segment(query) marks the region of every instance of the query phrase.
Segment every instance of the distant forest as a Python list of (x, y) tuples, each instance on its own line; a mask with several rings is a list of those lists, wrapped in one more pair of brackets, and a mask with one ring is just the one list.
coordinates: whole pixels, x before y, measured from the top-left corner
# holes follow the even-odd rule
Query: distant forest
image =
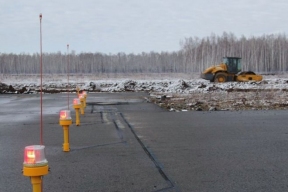
[[(261, 73), (287, 72), (288, 68), (288, 40), (285, 34), (278, 34), (266, 35), (255, 37), (254, 36), (247, 38), (243, 36), (238, 39), (234, 34), (224, 32), (221, 36), (213, 35), (201, 39), (196, 37), (186, 38), (180, 42), (180, 50), (172, 52), (153, 52), (137, 54), (132, 54), (120, 53), (116, 54), (92, 53), (76, 53), (72, 51), (67, 54), (59, 52), (55, 53), (43, 53), (43, 73), (55, 74), (56, 73), (67, 73), (68, 68), (70, 73), (186, 73), (199, 72), (212, 65), (221, 63), (222, 57), (227, 56), (242, 57), (242, 70), (249, 70)], [(40, 53), (30, 54), (14, 54), (0, 53), (0, 74), (36, 74), (40, 72)]]

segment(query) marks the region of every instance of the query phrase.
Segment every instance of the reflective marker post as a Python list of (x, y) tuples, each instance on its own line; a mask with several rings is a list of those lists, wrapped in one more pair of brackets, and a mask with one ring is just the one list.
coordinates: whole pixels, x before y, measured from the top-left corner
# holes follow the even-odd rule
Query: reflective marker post
[(63, 127), (64, 137), (63, 150), (64, 152), (68, 152), (70, 151), (69, 140), (69, 127), (72, 123), (71, 113), (70, 110), (62, 110), (61, 112), (60, 110), (60, 115), (59, 124)]
[(47, 174), (48, 174), (49, 169), (48, 164), (48, 162), (45, 157), (45, 151), (44, 153), (45, 146), (43, 145), (33, 145), (29, 146), (26, 146), (25, 149), (24, 154), (23, 171), (23, 175), (31, 178), (31, 182), (33, 190), (33, 192), (42, 192), (42, 177)]

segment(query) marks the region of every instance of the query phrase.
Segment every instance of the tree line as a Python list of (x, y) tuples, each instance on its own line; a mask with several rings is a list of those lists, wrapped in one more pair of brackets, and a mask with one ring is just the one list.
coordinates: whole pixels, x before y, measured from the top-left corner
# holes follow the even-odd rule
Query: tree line
[[(121, 53), (116, 54), (92, 53), (82, 53), (76, 54), (74, 50), (67, 54), (59, 52), (53, 53), (42, 53), (43, 66), (42, 71), (49, 74), (64, 73), (100, 73), (185, 73), (200, 72), (211, 65), (218, 64), (222, 61), (222, 57), (227, 56), (242, 57), (242, 69), (246, 71), (249, 70), (262, 73), (277, 72), (284, 72), (288, 70), (288, 40), (285, 34), (278, 34), (264, 35), (257, 37), (253, 36), (248, 38), (244, 36), (238, 38), (232, 33), (228, 33), (224, 32), (220, 37), (214, 34), (204, 38), (192, 37), (186, 38), (180, 42), (180, 50), (172, 52), (153, 52), (137, 54), (129, 53), (131, 54)], [(0, 74), (37, 74), (40, 70), (40, 53), (26, 54), (0, 53)]]

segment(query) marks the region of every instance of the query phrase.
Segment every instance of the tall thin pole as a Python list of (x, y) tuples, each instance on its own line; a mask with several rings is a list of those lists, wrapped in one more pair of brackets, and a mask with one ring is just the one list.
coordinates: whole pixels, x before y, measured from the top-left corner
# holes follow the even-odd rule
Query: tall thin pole
[(43, 100), (42, 89), (42, 14), (39, 15), (40, 21), (40, 71), (41, 75), (39, 76), (41, 76), (40, 85), (40, 101), (41, 105), (40, 103), (41, 108), (40, 121), (40, 144), (43, 145), (43, 119), (42, 115), (43, 111), (42, 100)]
[(67, 44), (67, 69), (68, 83), (67, 87), (68, 91), (67, 89), (67, 94), (68, 100), (67, 98), (68, 102), (68, 111), (69, 109), (69, 86), (70, 88), (69, 83), (69, 69), (70, 71), (69, 66), (69, 44)]

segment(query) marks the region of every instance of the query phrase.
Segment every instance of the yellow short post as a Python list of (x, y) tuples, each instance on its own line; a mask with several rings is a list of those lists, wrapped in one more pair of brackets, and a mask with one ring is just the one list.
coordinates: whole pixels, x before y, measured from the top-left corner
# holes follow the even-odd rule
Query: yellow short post
[(81, 115), (84, 115), (84, 99), (85, 99), (83, 95), (80, 95), (81, 109), (80, 107), (81, 111)]
[(70, 151), (69, 138), (69, 127), (72, 123), (71, 114), (70, 110), (64, 110), (60, 111), (60, 118), (59, 123), (63, 128), (64, 141), (63, 144), (63, 150), (64, 152), (68, 152)]
[(41, 176), (34, 176), (32, 177), (31, 178), (31, 182), (33, 190), (33, 192), (41, 192), (42, 190), (42, 180)]
[(76, 126), (79, 126), (80, 124), (80, 114), (79, 116), (80, 112), (79, 111), (81, 107), (81, 105), (75, 106), (76, 105), (73, 106), (75, 110), (75, 115), (76, 113), (75, 117), (76, 115)]
[(73, 100), (73, 108), (75, 109), (76, 117), (76, 125), (79, 126), (80, 124), (80, 118), (79, 111), (81, 108), (81, 104), (80, 99), (76, 98)]
[(42, 192), (42, 177), (47, 174), (48, 174), (49, 169), (48, 165), (48, 161), (45, 159), (45, 155), (44, 150), (45, 146), (41, 145), (34, 145), (30, 146), (26, 146), (25, 149), (24, 156), (23, 171), (23, 175), (26, 176), (30, 177), (32, 186), (33, 192)]
[(68, 152), (70, 151), (69, 138), (69, 125), (62, 125), (63, 129), (64, 136), (63, 149), (64, 152)]
[(82, 94), (84, 97), (84, 108), (86, 108), (86, 105), (87, 93), (86, 91), (83, 91)]

